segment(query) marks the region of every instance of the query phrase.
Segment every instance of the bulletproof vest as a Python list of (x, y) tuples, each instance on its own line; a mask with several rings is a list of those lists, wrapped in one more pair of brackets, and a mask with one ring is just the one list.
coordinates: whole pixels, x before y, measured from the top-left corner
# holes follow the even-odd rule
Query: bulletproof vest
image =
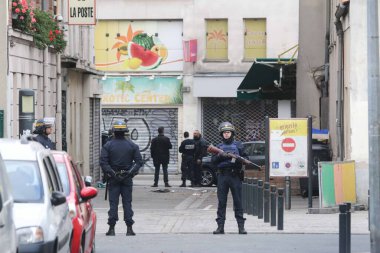
[[(240, 156), (238, 146), (236, 142), (234, 141), (230, 144), (223, 143), (219, 145), (219, 148), (223, 150), (223, 151), (227, 153), (227, 152), (230, 153)], [(240, 168), (241, 166), (241, 164), (236, 162), (235, 160), (234, 164), (230, 159), (227, 160), (223, 161), (216, 166), (219, 168), (227, 168), (225, 167), (234, 168)]]
[(189, 139), (188, 139), (184, 141), (184, 150), (183, 154), (189, 156), (193, 156), (195, 151), (195, 144), (193, 140)]

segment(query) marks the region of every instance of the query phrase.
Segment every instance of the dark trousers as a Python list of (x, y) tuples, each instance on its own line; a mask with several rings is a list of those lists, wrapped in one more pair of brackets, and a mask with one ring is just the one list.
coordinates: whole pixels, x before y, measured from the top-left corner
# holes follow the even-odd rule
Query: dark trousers
[(232, 194), (235, 217), (238, 224), (244, 224), (245, 220), (243, 216), (242, 199), (242, 183), (238, 175), (233, 175), (230, 173), (226, 173), (224, 174), (218, 174), (217, 192), (218, 202), (217, 218), (216, 221), (218, 225), (224, 225), (226, 217), (227, 197), (230, 189)]
[(200, 185), (201, 181), (201, 168), (202, 168), (201, 164), (199, 164), (195, 161), (193, 165), (193, 180), (194, 184), (199, 185)]
[(131, 178), (127, 178), (122, 183), (112, 178), (108, 180), (109, 187), (109, 202), (110, 208), (108, 212), (108, 225), (115, 225), (118, 220), (118, 214), (119, 196), (121, 195), (122, 199), (122, 203), (124, 212), (124, 220), (127, 226), (135, 224), (132, 218), (134, 213), (132, 209), (132, 194), (133, 182)]
[(181, 176), (181, 180), (186, 181), (184, 180), (189, 180), (193, 181), (192, 176), (193, 158), (192, 156), (182, 156), (181, 169), (182, 174)]
[(168, 183), (168, 164), (166, 163), (154, 163), (155, 170), (154, 179), (154, 183), (157, 184), (158, 184), (159, 179), (160, 165), (162, 165), (163, 172), (164, 176), (164, 183)]

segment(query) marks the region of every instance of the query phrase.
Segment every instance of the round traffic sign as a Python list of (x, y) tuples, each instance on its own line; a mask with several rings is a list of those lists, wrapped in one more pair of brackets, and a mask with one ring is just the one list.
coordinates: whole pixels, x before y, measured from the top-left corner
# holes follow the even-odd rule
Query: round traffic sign
[(294, 151), (296, 147), (296, 143), (294, 139), (292, 138), (286, 138), (282, 141), (281, 145), (282, 149), (286, 152), (290, 152)]

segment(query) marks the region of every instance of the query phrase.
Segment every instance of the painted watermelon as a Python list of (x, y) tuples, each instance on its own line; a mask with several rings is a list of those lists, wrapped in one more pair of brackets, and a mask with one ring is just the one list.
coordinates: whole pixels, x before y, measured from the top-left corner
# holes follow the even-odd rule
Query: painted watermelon
[(156, 53), (152, 51), (146, 49), (142, 46), (138, 44), (131, 42), (128, 44), (128, 48), (129, 56), (132, 58), (139, 58), (142, 62), (140, 66), (140, 69), (153, 69), (157, 67), (161, 64), (162, 58)]

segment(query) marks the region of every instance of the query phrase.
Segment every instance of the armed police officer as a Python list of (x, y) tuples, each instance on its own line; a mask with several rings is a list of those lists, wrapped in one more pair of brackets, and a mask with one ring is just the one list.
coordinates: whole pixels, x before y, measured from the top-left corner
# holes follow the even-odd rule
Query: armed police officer
[(193, 181), (193, 162), (195, 149), (195, 145), (194, 140), (190, 139), (189, 138), (189, 132), (185, 131), (187, 132), (184, 132), (184, 136), (185, 140), (182, 141), (180, 146), (179, 148), (179, 152), (182, 153), (182, 157), (181, 170), (182, 174), (181, 178), (183, 183), (179, 186), (181, 187), (186, 187), (186, 180), (189, 179), (192, 183)]
[(138, 174), (139, 170), (143, 163), (141, 155), (138, 146), (130, 140), (125, 138), (125, 133), (128, 132), (127, 126), (124, 121), (118, 120), (113, 125), (113, 138), (104, 145), (101, 151), (100, 165), (104, 173), (109, 176), (108, 184), (109, 190), (109, 202), (110, 208), (108, 212), (108, 221), (109, 229), (106, 236), (115, 236), (115, 225), (118, 220), (118, 211), (119, 197), (121, 194), (124, 213), (124, 220), (127, 226), (127, 236), (131, 236), (135, 235), (132, 226), (134, 223), (132, 205), (132, 197), (133, 177)]
[(52, 123), (47, 121), (43, 119), (38, 119), (35, 125), (35, 129), (33, 132), (33, 134), (37, 134), (37, 137), (36, 135), (35, 140), (42, 144), (46, 149), (48, 149), (55, 150), (56, 148), (55, 142), (54, 144), (49, 137), (49, 136), (52, 132)]
[(212, 161), (217, 168), (218, 178), (217, 187), (218, 207), (216, 220), (218, 227), (212, 234), (224, 234), (224, 227), (226, 216), (227, 198), (229, 190), (231, 190), (235, 215), (238, 225), (238, 230), (239, 234), (247, 234), (247, 233), (244, 227), (245, 219), (243, 216), (242, 199), (242, 183), (241, 179), (242, 167), (242, 163), (231, 157), (231, 155), (246, 156), (243, 152), (242, 143), (234, 140), (235, 128), (230, 122), (222, 122), (219, 127), (219, 132), (222, 137), (222, 143), (218, 145), (218, 148), (225, 151), (212, 157)]

